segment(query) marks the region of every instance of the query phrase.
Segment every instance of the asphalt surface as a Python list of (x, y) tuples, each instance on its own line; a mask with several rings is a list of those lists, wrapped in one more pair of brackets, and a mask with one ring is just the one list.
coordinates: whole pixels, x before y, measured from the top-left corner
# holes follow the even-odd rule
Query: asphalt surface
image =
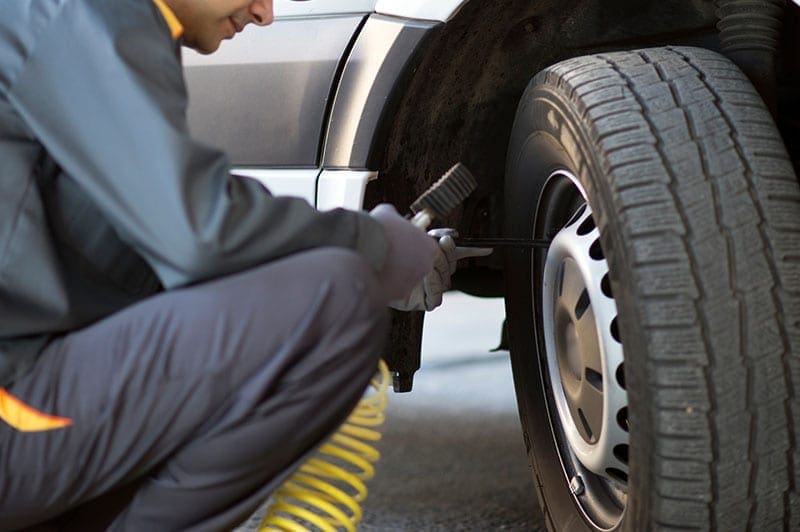
[[(363, 506), (365, 516), (357, 529), (361, 531), (486, 531), (490, 530), (531, 531), (545, 530), (534, 493), (516, 410), (508, 352), (489, 353), (499, 342), (503, 311), (503, 300), (474, 298), (455, 293), (446, 295), (444, 305), (427, 316), (423, 345), (423, 367), (417, 375), (413, 392), (409, 394), (390, 394), (383, 440), (378, 447), (383, 456), (376, 466), (377, 477), (368, 483), (369, 496)], [(237, 532), (256, 530), (259, 517), (255, 517)]]

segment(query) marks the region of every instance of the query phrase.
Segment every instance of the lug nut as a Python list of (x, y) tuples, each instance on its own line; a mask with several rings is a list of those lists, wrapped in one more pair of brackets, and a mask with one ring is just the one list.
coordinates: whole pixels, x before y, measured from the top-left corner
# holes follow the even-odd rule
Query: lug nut
[(584, 491), (584, 484), (582, 478), (579, 476), (573, 476), (570, 482), (570, 490), (572, 494), (576, 496), (580, 496)]

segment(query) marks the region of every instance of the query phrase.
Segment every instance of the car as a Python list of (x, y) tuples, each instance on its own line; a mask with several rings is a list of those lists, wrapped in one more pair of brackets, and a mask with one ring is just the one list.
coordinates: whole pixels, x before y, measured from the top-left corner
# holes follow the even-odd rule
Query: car
[[(540, 505), (550, 530), (800, 529), (800, 399), (800, 192), (796, 176), (800, 152), (800, 6), (779, 0), (535, 0), (313, 0), (301, 3), (275, 0), (276, 21), (269, 29), (250, 28), (211, 57), (184, 52), (191, 130), (199, 139), (227, 150), (236, 173), (263, 181), (273, 193), (303, 196), (318, 208), (367, 208), (386, 201), (403, 210), (457, 160), (469, 167), (479, 182), (476, 192), (438, 225), (456, 228), (461, 237), (509, 239), (489, 257), (465, 260), (454, 277), (454, 288), (474, 295), (505, 298), (507, 314), (503, 345), (509, 348), (524, 438), (536, 486), (529, 502)], [(395, 313), (387, 358), (394, 372), (396, 390), (408, 391), (420, 359), (421, 313)]]

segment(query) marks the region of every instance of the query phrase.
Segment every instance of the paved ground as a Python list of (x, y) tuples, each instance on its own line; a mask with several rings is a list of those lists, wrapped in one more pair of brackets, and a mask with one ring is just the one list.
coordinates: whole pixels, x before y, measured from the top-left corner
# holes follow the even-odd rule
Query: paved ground
[[(377, 478), (369, 483), (370, 496), (364, 505), (365, 517), (359, 527), (360, 531), (433, 531), (544, 530), (536, 503), (519, 426), (507, 352), (488, 353), (498, 342), (503, 313), (502, 300), (475, 299), (461, 294), (448, 294), (442, 307), (428, 315), (423, 343), (423, 369), (418, 373), (412, 394), (391, 394), (383, 440), (379, 447), (383, 456), (377, 467)], [(255, 530), (253, 526), (241, 530)]]

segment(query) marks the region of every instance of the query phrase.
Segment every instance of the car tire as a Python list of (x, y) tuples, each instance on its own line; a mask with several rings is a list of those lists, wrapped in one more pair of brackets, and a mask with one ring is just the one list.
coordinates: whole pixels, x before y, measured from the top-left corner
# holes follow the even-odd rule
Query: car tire
[(791, 163), (770, 115), (746, 77), (729, 60), (707, 49), (668, 47), (573, 58), (546, 69), (533, 79), (521, 99), (511, 137), (505, 175), (506, 236), (550, 240), (549, 249), (507, 251), (506, 294), (511, 358), (523, 431), (540, 506), (551, 530), (753, 529), (780, 530), (798, 527), (798, 458), (796, 445), (799, 408), (793, 389), (800, 385), (800, 192)]

